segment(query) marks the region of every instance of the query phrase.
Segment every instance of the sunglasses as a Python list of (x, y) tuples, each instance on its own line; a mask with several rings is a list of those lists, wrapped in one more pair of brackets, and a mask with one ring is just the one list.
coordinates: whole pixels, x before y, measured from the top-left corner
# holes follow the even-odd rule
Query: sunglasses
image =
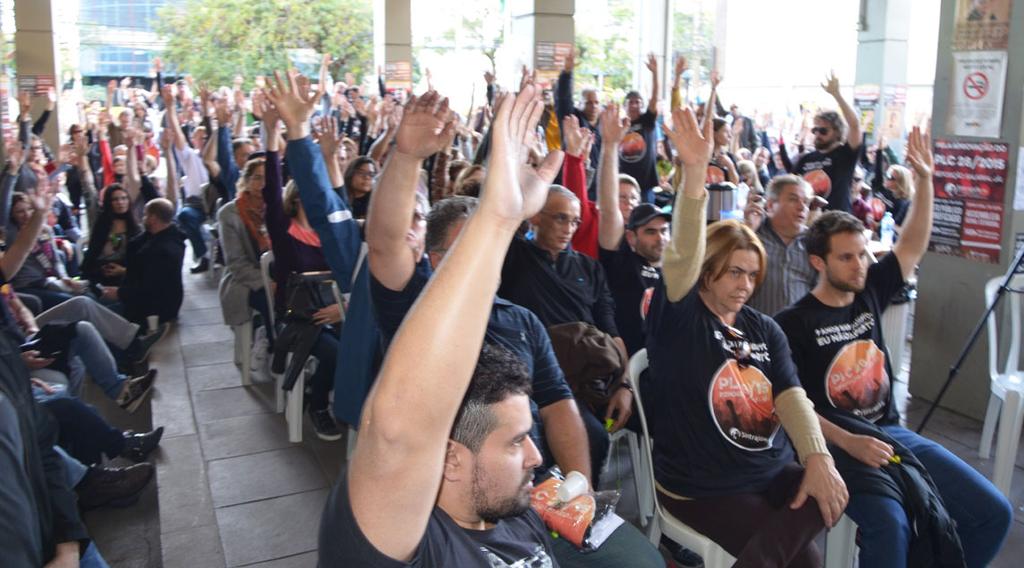
[(746, 340), (744, 332), (727, 324), (722, 323), (727, 338), (732, 341), (732, 347), (723, 341), (722, 345), (730, 355), (731, 354), (741, 368), (745, 368), (749, 365), (749, 361), (752, 351), (749, 342)]
[(827, 127), (814, 127), (811, 129), (811, 133), (816, 135), (818, 134), (822, 134), (822, 135), (826, 134), (831, 130)]

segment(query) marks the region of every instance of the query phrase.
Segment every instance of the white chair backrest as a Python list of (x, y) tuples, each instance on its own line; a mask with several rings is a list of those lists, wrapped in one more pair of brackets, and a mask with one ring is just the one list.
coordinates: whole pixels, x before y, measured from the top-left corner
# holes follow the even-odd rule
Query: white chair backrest
[(656, 495), (652, 449), (652, 441), (644, 408), (641, 398), (639, 385), (642, 372), (647, 369), (649, 364), (646, 349), (640, 349), (629, 359), (627, 370), (627, 380), (629, 380), (634, 392), (634, 402), (641, 426), (642, 432), (642, 459), (646, 460), (650, 486), (654, 500), (654, 506), (655, 516), (660, 515), (660, 507)]
[[(1004, 295), (1003, 310), (1009, 315), (1010, 323), (1010, 335), (1009, 347), (1004, 368), (1000, 371), (998, 367), (999, 339), (999, 326), (997, 320), (998, 308), (987, 320), (989, 351), (989, 362), (990, 374), (993, 378), (1000, 373), (1013, 374), (1019, 371), (1019, 362), (1021, 335), (1021, 294), (1007, 291)], [(1004, 276), (999, 276), (988, 281), (985, 288), (985, 307), (987, 308), (995, 299)], [(1016, 275), (1011, 279), (1010, 288), (1019, 289), (1024, 285), (1024, 275)]]
[(275, 313), (274, 304), (274, 295), (272, 291), (272, 286), (273, 280), (270, 274), (270, 268), (274, 259), (273, 252), (269, 250), (260, 256), (260, 268), (263, 285), (268, 305), (271, 320), (270, 325), (273, 326), (274, 324), (273, 318)]

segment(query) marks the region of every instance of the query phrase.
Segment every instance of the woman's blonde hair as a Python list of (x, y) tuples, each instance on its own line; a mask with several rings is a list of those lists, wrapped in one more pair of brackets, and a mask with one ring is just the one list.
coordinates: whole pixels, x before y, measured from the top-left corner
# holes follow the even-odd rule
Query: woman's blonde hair
[(302, 205), (301, 204), (298, 188), (293, 179), (287, 183), (284, 191), (283, 202), (283, 210), (287, 217), (292, 218), (296, 217)]
[(712, 224), (707, 231), (705, 256), (701, 268), (699, 282), (702, 289), (706, 289), (709, 283), (718, 280), (729, 270), (729, 261), (733, 252), (740, 250), (752, 250), (758, 255), (759, 268), (755, 280), (755, 286), (760, 286), (765, 277), (766, 267), (766, 252), (761, 242), (757, 236), (748, 226), (737, 220), (724, 220)]
[(886, 174), (892, 181), (894, 186), (892, 191), (896, 198), (908, 200), (912, 199), (914, 191), (911, 181), (911, 173), (909, 169), (900, 165), (892, 165), (887, 169)]
[(763, 193), (764, 191), (757, 170), (755, 163), (750, 160), (740, 160), (736, 165), (736, 166), (742, 182), (745, 175), (753, 176), (753, 185), (750, 185), (751, 189), (755, 189), (759, 192)]

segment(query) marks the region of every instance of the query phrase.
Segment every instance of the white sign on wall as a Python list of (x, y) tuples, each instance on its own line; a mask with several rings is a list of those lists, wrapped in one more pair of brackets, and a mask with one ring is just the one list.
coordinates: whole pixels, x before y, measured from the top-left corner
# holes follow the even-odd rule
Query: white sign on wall
[(951, 109), (948, 128), (953, 136), (968, 136), (990, 138), (999, 138), (1005, 86), (1007, 55), (1005, 51), (953, 52), (955, 70), (952, 83)]

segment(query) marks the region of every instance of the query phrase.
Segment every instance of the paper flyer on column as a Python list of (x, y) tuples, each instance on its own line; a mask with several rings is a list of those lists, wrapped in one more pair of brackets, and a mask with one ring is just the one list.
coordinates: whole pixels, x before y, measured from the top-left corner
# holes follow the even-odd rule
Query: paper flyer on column
[(955, 136), (967, 136), (993, 138), (999, 138), (1004, 99), (1007, 56), (1006, 51), (972, 51), (970, 52), (954, 52), (954, 74), (951, 86), (951, 100), (948, 129)]

